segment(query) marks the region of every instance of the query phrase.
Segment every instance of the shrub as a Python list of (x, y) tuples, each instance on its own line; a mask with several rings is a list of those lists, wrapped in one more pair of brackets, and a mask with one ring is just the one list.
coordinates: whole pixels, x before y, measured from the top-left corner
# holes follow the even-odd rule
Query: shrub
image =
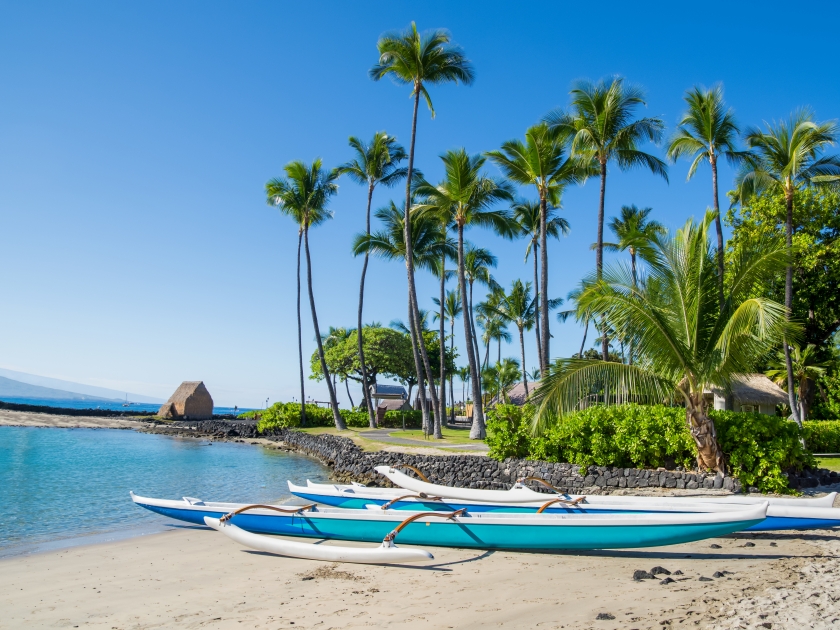
[[(278, 402), (267, 409), (250, 411), (239, 415), (238, 418), (259, 418), (257, 428), (259, 432), (284, 428), (295, 428), (300, 426), (300, 404)], [(411, 410), (406, 412), (394, 411), (387, 411), (381, 426), (385, 428), (401, 428), (404, 414), (406, 428), (419, 428), (422, 424), (422, 415), (420, 411)], [(326, 427), (335, 426), (331, 408), (306, 404), (306, 415), (307, 427)], [(369, 427), (369, 420), (367, 412), (363, 410), (355, 410), (339, 409), (340, 413), (348, 427), (360, 428)]]
[[(406, 429), (413, 428), (418, 428), (422, 427), (422, 412), (419, 410), (409, 410), (405, 411), (387, 411), (380, 426), (384, 428), (402, 428), (404, 417)], [(430, 420), (434, 417), (434, 413), (430, 413)]]
[(811, 452), (824, 453), (836, 453), (840, 452), (840, 421), (807, 421), (803, 423), (804, 427), (804, 435), (806, 444)]
[[(595, 406), (566, 416), (539, 436), (532, 436), (529, 429), (533, 408), (501, 405), (488, 413), (488, 443), (491, 457), (501, 460), (507, 457), (524, 457), (536, 460), (603, 466), (648, 468), (681, 466), (691, 469), (695, 462), (695, 446), (686, 423), (685, 411), (678, 407), (630, 405), (619, 406)], [(755, 486), (764, 491), (787, 492), (787, 480), (782, 472), (815, 465), (814, 458), (801, 446), (798, 426), (784, 419), (760, 414), (710, 411), (715, 421), (720, 442), (732, 472), (745, 487)]]

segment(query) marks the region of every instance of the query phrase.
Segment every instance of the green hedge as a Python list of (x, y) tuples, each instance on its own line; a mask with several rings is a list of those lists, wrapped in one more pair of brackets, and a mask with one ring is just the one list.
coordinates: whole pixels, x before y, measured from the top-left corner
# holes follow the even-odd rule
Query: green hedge
[(840, 421), (836, 420), (830, 421), (824, 421), (817, 420), (813, 421), (807, 421), (803, 423), (806, 444), (811, 452), (820, 453), (836, 453), (840, 452)]
[[(267, 409), (250, 411), (239, 415), (240, 418), (259, 418), (257, 428), (259, 432), (275, 429), (300, 427), (300, 403), (284, 403), (278, 402)], [(385, 428), (401, 428), (404, 414), (406, 428), (419, 428), (422, 424), (422, 412), (411, 410), (406, 412), (394, 411), (387, 411), (381, 426)], [(331, 408), (307, 404), (306, 409), (307, 427), (326, 427), (335, 426)], [(367, 412), (362, 410), (354, 410), (340, 409), (340, 413), (348, 427), (360, 428), (369, 427), (369, 420)]]
[[(530, 424), (533, 408), (501, 405), (488, 412), (487, 442), (490, 447), (490, 456), (500, 460), (506, 457), (523, 457), (536, 460), (575, 463), (584, 467), (589, 465), (647, 468), (683, 466), (690, 469), (695, 465), (695, 446), (687, 427), (684, 409), (674, 407), (629, 405), (605, 407), (595, 406), (566, 416), (538, 437), (530, 435)], [(761, 414), (712, 411), (721, 445), (733, 474), (746, 486), (755, 486), (764, 491), (788, 492), (783, 470), (797, 470), (815, 464), (812, 456), (801, 446), (798, 427), (785, 419)]]

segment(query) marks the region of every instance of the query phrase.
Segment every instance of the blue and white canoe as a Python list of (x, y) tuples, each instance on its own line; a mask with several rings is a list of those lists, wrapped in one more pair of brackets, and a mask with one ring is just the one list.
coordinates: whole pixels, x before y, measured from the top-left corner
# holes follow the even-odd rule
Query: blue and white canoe
[(214, 519), (221, 519), (246, 532), (321, 539), (367, 542), (392, 542), (398, 533), (401, 544), (484, 549), (537, 550), (635, 548), (685, 543), (729, 534), (758, 524), (765, 518), (767, 503), (746, 506), (734, 511), (702, 513), (681, 513), (533, 514), (490, 512), (471, 513), (466, 511), (406, 513), (402, 510), (321, 508), (314, 506), (265, 506), (235, 515), (236, 510), (249, 508), (244, 504), (204, 502), (196, 499), (166, 500), (141, 497), (131, 493), (132, 499), (137, 505), (166, 516), (191, 523), (218, 525)]
[[(401, 488), (387, 488), (367, 487), (361, 484), (341, 485), (317, 484), (307, 481), (307, 486), (298, 486), (289, 482), (289, 489), (292, 494), (310, 501), (336, 507), (360, 509), (370, 505), (387, 505), (388, 509), (405, 510), (456, 510), (465, 508), (470, 512), (534, 513), (542, 508), (543, 512), (553, 514), (583, 513), (587, 514), (621, 513), (692, 513), (733, 511), (749, 505), (769, 503), (766, 520), (744, 529), (751, 531), (767, 531), (797, 529), (822, 529), (840, 526), (840, 509), (832, 507), (836, 493), (818, 498), (769, 498), (744, 495), (677, 497), (655, 497), (600, 495), (572, 495), (556, 493), (537, 492), (518, 482), (510, 490), (500, 491), (450, 487), (432, 484), (416, 479), (387, 466), (380, 466), (375, 469)], [(559, 499), (550, 505), (545, 503)]]

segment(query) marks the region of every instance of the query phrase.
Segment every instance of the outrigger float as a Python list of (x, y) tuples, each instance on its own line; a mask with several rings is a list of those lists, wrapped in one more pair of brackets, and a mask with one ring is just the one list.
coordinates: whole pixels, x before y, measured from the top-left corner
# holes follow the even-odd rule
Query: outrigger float
[[(132, 499), (137, 505), (166, 516), (196, 524), (207, 524), (245, 545), (285, 555), (326, 560), (360, 562), (405, 562), (410, 560), (399, 559), (391, 546), (398, 534), (403, 544), (482, 549), (541, 550), (634, 548), (684, 543), (725, 535), (751, 527), (763, 521), (766, 515), (767, 503), (741, 506), (741, 509), (706, 513), (534, 513), (472, 512), (466, 509), (416, 512), (406, 518), (406, 512), (374, 506), (370, 509), (321, 508), (316, 506), (258, 505), (206, 502), (197, 499), (167, 500), (141, 497), (131, 493)], [(385, 543), (375, 555), (354, 559), (346, 547), (320, 546), (317, 552), (309, 551), (314, 545), (285, 546), (263, 536), (251, 537), (248, 533), (349, 541)]]
[(485, 512), (566, 514), (570, 513), (597, 514), (622, 513), (692, 513), (737, 511), (745, 506), (768, 503), (767, 518), (745, 529), (749, 531), (766, 531), (796, 529), (822, 529), (840, 526), (840, 509), (832, 507), (837, 493), (818, 498), (768, 498), (743, 495), (678, 497), (658, 497), (595, 495), (571, 495), (560, 492), (539, 478), (529, 478), (545, 486), (551, 492), (536, 492), (524, 484), (527, 479), (520, 480), (509, 490), (486, 490), (445, 486), (429, 483), (418, 469), (410, 467), (421, 479), (411, 477), (390, 466), (380, 466), (374, 469), (400, 488), (367, 487), (361, 484), (341, 485), (315, 484), (307, 480), (307, 486), (288, 485), (292, 494), (304, 499), (335, 507), (360, 509), (373, 505), (395, 510), (437, 510), (450, 511), (465, 509), (474, 513)]

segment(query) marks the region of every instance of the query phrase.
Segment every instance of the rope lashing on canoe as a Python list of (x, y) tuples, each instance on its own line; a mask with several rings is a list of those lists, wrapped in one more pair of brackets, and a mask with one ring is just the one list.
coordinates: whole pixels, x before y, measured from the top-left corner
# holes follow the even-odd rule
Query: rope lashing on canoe
[(385, 510), (395, 503), (408, 498), (420, 498), (425, 500), (434, 501), (441, 501), (443, 497), (435, 497), (429, 496), (424, 493), (418, 494), (408, 494), (397, 497), (389, 501), (380, 507), (383, 510)]
[(393, 541), (401, 530), (414, 521), (421, 518), (428, 517), (435, 517), (447, 519), (453, 519), (456, 517), (461, 515), (467, 511), (467, 508), (463, 508), (449, 513), (435, 512), (426, 512), (416, 513), (403, 521), (383, 539), (383, 543), (388, 543)]
[(395, 468), (406, 468), (411, 470), (415, 472), (421, 480), (427, 483), (431, 483), (429, 479), (417, 468), (413, 466), (405, 464), (400, 464), (395, 466)]
[(264, 509), (271, 510), (282, 513), (298, 513), (311, 508), (315, 507), (316, 503), (294, 507), (294, 509), (286, 508), (281, 508), (276, 506), (257, 504), (245, 506), (227, 514), (218, 519), (223, 523), (230, 520), (234, 516), (249, 510), (256, 509)]
[[(545, 486), (550, 489), (559, 494), (566, 494), (558, 488), (552, 485), (541, 478), (533, 476), (527, 476), (517, 480), (517, 483), (521, 483), (525, 481), (535, 481)], [(575, 504), (581, 502), (585, 502), (585, 497), (580, 497), (575, 500)]]
[(585, 497), (579, 497), (572, 500), (568, 500), (560, 498), (556, 498), (545, 503), (537, 510), (536, 514), (542, 513), (545, 509), (554, 504), (559, 503), (569, 507), (576, 507), (580, 503), (584, 501)]

